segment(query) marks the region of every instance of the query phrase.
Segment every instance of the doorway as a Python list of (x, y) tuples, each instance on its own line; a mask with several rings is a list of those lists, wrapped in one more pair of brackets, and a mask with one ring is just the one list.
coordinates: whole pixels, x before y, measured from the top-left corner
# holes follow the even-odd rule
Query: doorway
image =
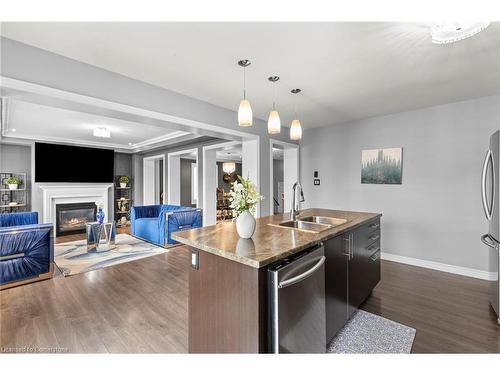
[(168, 176), (167, 180), (168, 190), (168, 198), (167, 203), (187, 207), (200, 207), (198, 196), (198, 148), (173, 152), (168, 154)]
[[(232, 211), (229, 206), (229, 192), (231, 188), (231, 183), (235, 181), (238, 175), (248, 178), (254, 183), (259, 191), (259, 139), (252, 139), (240, 142), (236, 141), (222, 143), (203, 147), (203, 179), (204, 225), (212, 225), (223, 221), (232, 219)], [(260, 205), (257, 205), (256, 216), (260, 217)]]
[(165, 195), (165, 156), (163, 154), (143, 158), (143, 205), (153, 205), (162, 204), (166, 202)]
[(299, 145), (270, 139), (270, 195), (273, 199), (270, 199), (270, 212), (276, 214), (284, 213), (290, 211), (291, 207), (292, 188), (294, 183), (299, 180)]

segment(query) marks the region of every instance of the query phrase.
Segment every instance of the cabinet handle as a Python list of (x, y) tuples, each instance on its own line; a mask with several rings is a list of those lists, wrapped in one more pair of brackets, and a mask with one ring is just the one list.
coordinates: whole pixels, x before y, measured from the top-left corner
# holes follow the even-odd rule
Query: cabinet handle
[(354, 249), (353, 245), (354, 239), (354, 235), (352, 232), (350, 235), (350, 239), (349, 243), (350, 247), (350, 255), (351, 253), (350, 259), (353, 259), (354, 257)]
[(374, 223), (368, 226), (373, 229), (379, 228), (380, 224), (376, 223)]
[(349, 233), (347, 237), (344, 236), (343, 240), (347, 242), (347, 252), (343, 252), (342, 255), (347, 256), (350, 261), (351, 254), (350, 247), (350, 235)]
[(370, 255), (370, 260), (372, 261), (376, 261), (379, 257), (380, 256), (380, 252), (378, 250), (376, 253), (371, 256)]
[(373, 251), (375, 248), (375, 251), (379, 251), (380, 249), (380, 247), (375, 246), (377, 245), (373, 245), (367, 248), (368, 251)]
[(373, 235), (369, 237), (369, 240), (373, 241), (378, 239), (381, 237), (378, 235)]

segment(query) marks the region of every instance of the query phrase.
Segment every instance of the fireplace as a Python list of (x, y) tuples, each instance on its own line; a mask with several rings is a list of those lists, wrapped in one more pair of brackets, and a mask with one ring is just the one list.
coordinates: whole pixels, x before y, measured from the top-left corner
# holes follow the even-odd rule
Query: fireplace
[(83, 202), (81, 203), (56, 204), (56, 236), (66, 235), (68, 234), (85, 233), (85, 223), (95, 221), (96, 211), (96, 207), (95, 202)]

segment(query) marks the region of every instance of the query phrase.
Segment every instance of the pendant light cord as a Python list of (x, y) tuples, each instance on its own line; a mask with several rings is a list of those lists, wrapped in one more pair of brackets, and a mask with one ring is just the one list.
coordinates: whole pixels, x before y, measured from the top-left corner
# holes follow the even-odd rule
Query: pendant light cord
[(247, 66), (243, 67), (244, 75), (244, 100), (246, 100), (246, 67)]
[(275, 104), (276, 98), (276, 82), (273, 82), (273, 110), (276, 110)]

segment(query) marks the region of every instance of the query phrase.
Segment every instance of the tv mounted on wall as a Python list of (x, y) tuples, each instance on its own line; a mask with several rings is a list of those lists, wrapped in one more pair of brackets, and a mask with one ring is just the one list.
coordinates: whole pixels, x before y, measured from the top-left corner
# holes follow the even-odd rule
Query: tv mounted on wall
[(35, 182), (39, 183), (50, 182), (83, 183), (112, 183), (114, 180), (114, 150), (52, 144), (40, 143), (35, 143)]

